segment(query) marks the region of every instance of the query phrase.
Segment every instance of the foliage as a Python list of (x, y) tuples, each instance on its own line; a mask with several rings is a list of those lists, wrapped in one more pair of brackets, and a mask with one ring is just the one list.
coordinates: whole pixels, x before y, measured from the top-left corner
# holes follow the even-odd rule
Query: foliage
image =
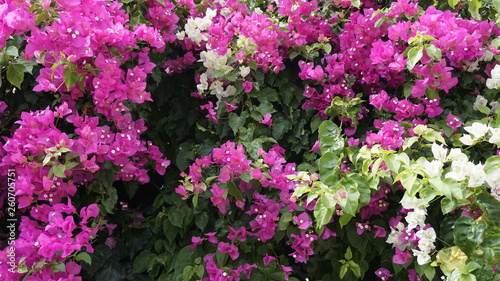
[(0, 280), (376, 280), (499, 280), (500, 254), (500, 67), (498, 1), (329, 1), (261, 0), (257, 1), (79, 0), (67, 1), (0, 1), (0, 135), (1, 226), (9, 232), (1, 236)]

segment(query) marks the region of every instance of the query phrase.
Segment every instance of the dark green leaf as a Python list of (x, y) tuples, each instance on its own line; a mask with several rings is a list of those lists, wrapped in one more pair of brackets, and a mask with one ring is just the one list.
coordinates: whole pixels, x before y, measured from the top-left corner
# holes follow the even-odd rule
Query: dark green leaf
[(140, 253), (134, 260), (133, 267), (133, 272), (136, 273), (141, 273), (146, 271), (148, 267), (148, 266), (156, 256), (155, 254), (148, 250), (145, 250)]
[(26, 70), (25, 66), (21, 64), (9, 64), (7, 68), (7, 80), (13, 85), (20, 89), (22, 83), (24, 79), (24, 73)]
[(94, 280), (118, 281), (122, 281), (124, 277), (125, 279), (126, 274), (124, 269), (123, 268), (117, 261), (113, 260), (109, 260), (96, 274)]
[(453, 234), (455, 243), (466, 255), (471, 256), (483, 241), (483, 236), (484, 232), (487, 227), (487, 224), (483, 219), (476, 223), (472, 217), (466, 216), (462, 216), (456, 220), (454, 227)]

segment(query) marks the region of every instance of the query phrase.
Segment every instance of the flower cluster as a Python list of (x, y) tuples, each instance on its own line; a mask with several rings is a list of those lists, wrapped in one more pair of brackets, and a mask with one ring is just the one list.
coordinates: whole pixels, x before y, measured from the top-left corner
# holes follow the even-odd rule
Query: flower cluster
[[(277, 234), (278, 222), (283, 221), (283, 212), (296, 212), (299, 214), (289, 218), (285, 222), (294, 222), (300, 232), (290, 234), (290, 240), (289, 244), (293, 252), (289, 254), (297, 262), (307, 262), (308, 258), (314, 254), (312, 243), (318, 239), (310, 227), (312, 223), (307, 213), (299, 210), (292, 195), (298, 182), (289, 179), (297, 174), (294, 164), (287, 164), (282, 155), (284, 151), (281, 147), (275, 146), (267, 152), (261, 149), (258, 151), (259, 159), (255, 161), (248, 160), (242, 145), (237, 146), (231, 142), (227, 142), (219, 148), (214, 148), (209, 155), (197, 159), (189, 168), (189, 174), (184, 174), (185, 178), (184, 183), (176, 188), (176, 192), (186, 199), (195, 194), (211, 191), (210, 201), (222, 214), (226, 214), (233, 201), (237, 209), (243, 210), (245, 214), (250, 215), (252, 219), (248, 222), (248, 226), (226, 226), (229, 230), (228, 235), (219, 235), (216, 239), (217, 232), (205, 233), (206, 238), (193, 237), (191, 247), (196, 248), (206, 240), (210, 243), (217, 243), (217, 252), (226, 253), (235, 261), (240, 255), (237, 244), (250, 241), (261, 242), (269, 242)], [(219, 276), (239, 276), (241, 269), (234, 275), (232, 269), (229, 273), (217, 268), (224, 266), (213, 261), (213, 253), (205, 256), (205, 267), (207, 271)], [(217, 183), (205, 182), (203, 174), (211, 171), (212, 167), (217, 167), (216, 179)], [(257, 189), (253, 180), (257, 180), (263, 188), (268, 188), (271, 193), (267, 194)], [(273, 190), (278, 191), (279, 194), (272, 198)], [(336, 235), (330, 232), (323, 239)], [(269, 257), (264, 257), (265, 264), (269, 263)], [(247, 202), (247, 196), (251, 196), (251, 200)], [(231, 243), (222, 241), (227, 238)], [(252, 265), (248, 265), (250, 269)]]
[[(419, 206), (417, 200), (408, 197), (403, 199), (401, 203), (406, 213), (405, 219), (407, 223), (406, 227), (401, 221), (402, 217), (400, 216), (393, 218), (390, 222), (391, 232), (388, 237), (386, 242), (396, 247), (396, 253), (393, 258), (393, 263), (404, 264), (408, 263), (413, 254), (417, 259), (418, 264), (422, 265), (427, 263), (431, 259), (430, 255), (435, 249), (436, 232), (431, 226), (425, 223), (425, 219), (427, 215), (427, 211), (425, 207)], [(407, 251), (412, 250), (412, 255)]]

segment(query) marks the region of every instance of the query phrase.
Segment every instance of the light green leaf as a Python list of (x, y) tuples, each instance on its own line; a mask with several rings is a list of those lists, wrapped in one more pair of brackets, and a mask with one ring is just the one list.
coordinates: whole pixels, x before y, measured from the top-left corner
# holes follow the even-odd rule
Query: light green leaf
[(348, 269), (349, 269), (347, 264), (343, 264), (340, 269), (339, 273), (339, 277), (342, 279), (344, 278), (346, 273), (347, 273)]
[(90, 256), (87, 252), (81, 252), (76, 255), (76, 260), (81, 261), (83, 261), (89, 265), (91, 265), (92, 260)]
[(52, 167), (51, 169), (53, 174), (57, 177), (64, 178), (67, 176), (65, 174), (66, 166), (62, 164), (61, 165), (57, 165)]
[(477, 20), (481, 20), (482, 19), (480, 14), (479, 11), (479, 10), (481, 7), (482, 6), (480, 1), (476, 0), (469, 0), (468, 3), (468, 10), (473, 18)]
[(434, 45), (430, 44), (430, 45), (426, 47), (426, 51), (428, 55), (432, 58), (434, 58), (439, 61), (441, 61), (442, 57), (442, 53), (441, 50)]
[(351, 260), (353, 256), (352, 253), (352, 251), (350, 247), (348, 247), (344, 256), (346, 260)]
[(321, 200), (319, 200), (316, 205), (314, 211), (314, 216), (316, 220), (316, 229), (318, 232), (323, 229), (322, 227), (328, 223), (331, 219), (333, 215), (333, 208), (328, 208), (323, 204)]
[[(497, 11), (498, 12), (500, 12), (500, 0), (492, 0), (493, 5)], [(459, 0), (455, 0), (457, 1)]]
[(360, 266), (356, 263), (354, 261), (350, 260), (349, 262), (348, 260), (348, 265), (351, 270), (356, 277), (361, 277), (361, 271)]
[(65, 272), (66, 270), (65, 263), (60, 263), (56, 264), (56, 265), (52, 267), (52, 271), (55, 272)]
[(454, 7), (458, 4), (459, 0), (448, 0), (448, 3), (451, 8), (456, 8)]
[(10, 47), (7, 47), (6, 51), (6, 55), (14, 57), (18, 57), (19, 55), (17, 47), (13, 46), (8, 46)]
[(81, 75), (74, 70), (73, 70), (69, 68), (65, 68), (63, 72), (64, 76), (64, 82), (66, 86), (66, 87), (69, 91), (81, 78)]
[(486, 160), (484, 167), (484, 170), (486, 174), (491, 175), (500, 171), (500, 156), (492, 156)]
[(182, 275), (183, 281), (187, 281), (191, 280), (192, 276), (194, 275), (195, 271), (194, 267), (190, 265), (188, 265), (183, 269), (183, 273)]
[(407, 69), (411, 71), (416, 64), (417, 63), (419, 62), (423, 55), (423, 47), (419, 46), (417, 47), (412, 47), (408, 52), (407, 57), (408, 55), (407, 62)]

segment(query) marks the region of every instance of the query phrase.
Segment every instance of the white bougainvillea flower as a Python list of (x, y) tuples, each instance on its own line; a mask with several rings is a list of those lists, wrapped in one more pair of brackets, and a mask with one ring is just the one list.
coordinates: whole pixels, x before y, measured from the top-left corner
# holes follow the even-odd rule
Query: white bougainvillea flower
[(492, 128), (490, 127), (489, 129), (491, 133), (491, 136), (488, 141), (489, 142), (498, 146), (500, 146), (500, 128)]
[(496, 65), (491, 71), (491, 73), (492, 77), (487, 79), (486, 82), (486, 86), (490, 89), (498, 89), (500, 85), (500, 65)]
[(406, 193), (405, 195), (400, 202), (403, 207), (404, 208), (410, 210), (415, 209), (418, 203), (418, 198), (414, 197), (406, 196)]
[(444, 163), (445, 161), (446, 163), (446, 157), (448, 153), (448, 150), (441, 145), (439, 145), (435, 143), (433, 143), (431, 148), (434, 158)]
[(434, 160), (430, 162), (429, 161), (425, 161), (423, 165), (423, 171), (430, 177), (436, 177), (441, 175), (444, 161), (436, 160)]
[(475, 138), (479, 138), (485, 136), (488, 132), (489, 128), (487, 125), (477, 122), (476, 122), (469, 126), (465, 127), (464, 129), (471, 134), (474, 135)]
[(449, 172), (444, 176), (447, 178), (451, 178), (459, 182), (465, 180), (467, 175), (468, 175), (468, 171), (470, 162), (466, 161), (453, 161), (451, 167), (452, 168), (450, 172)]
[(446, 159), (447, 163), (449, 161), (458, 161), (467, 162), (468, 160), (468, 159), (467, 155), (462, 152), (460, 148), (454, 148), (452, 149), (451, 149), (449, 154)]
[(483, 185), (484, 182), (486, 178), (486, 175), (483, 168), (485, 166), (481, 164), (476, 164), (478, 165), (469, 165), (468, 174), (469, 178), (468, 187), (477, 187)]
[(465, 135), (461, 137), (460, 138), (459, 140), (465, 145), (473, 145), (474, 141), (470, 135)]
[(425, 220), (427, 213), (427, 211), (425, 207), (419, 207), (410, 212), (409, 212), (405, 218), (408, 224), (408, 229), (412, 229), (416, 228), (416, 226), (424, 227), (425, 225)]
[(414, 256), (417, 257), (417, 261), (419, 265), (423, 265), (427, 263), (430, 259), (431, 258), (429, 254), (425, 251), (413, 249), (412, 251)]

